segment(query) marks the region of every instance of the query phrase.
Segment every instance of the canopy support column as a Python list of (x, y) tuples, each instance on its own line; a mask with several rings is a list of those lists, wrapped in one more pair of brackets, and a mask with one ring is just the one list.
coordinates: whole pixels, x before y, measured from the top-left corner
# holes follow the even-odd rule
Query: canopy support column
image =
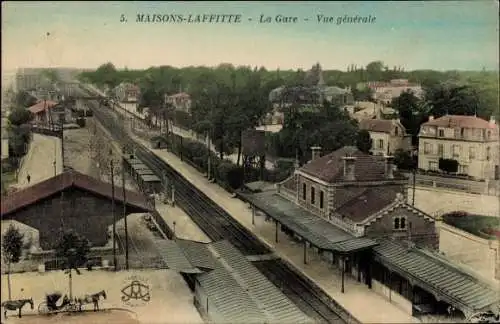
[(278, 235), (279, 223), (276, 219), (275, 224), (276, 224), (275, 231), (275, 242), (278, 243), (279, 236), (278, 238)]

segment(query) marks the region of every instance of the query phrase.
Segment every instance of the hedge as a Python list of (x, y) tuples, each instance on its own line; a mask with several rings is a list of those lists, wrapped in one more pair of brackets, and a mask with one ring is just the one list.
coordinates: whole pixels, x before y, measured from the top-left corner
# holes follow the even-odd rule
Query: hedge
[[(211, 174), (216, 182), (227, 190), (232, 191), (241, 187), (244, 178), (246, 183), (260, 180), (261, 173), (259, 168), (243, 168), (243, 166), (238, 166), (230, 160), (221, 160), (216, 153), (210, 151), (211, 163)], [(170, 133), (167, 137), (168, 148), (175, 154), (195, 168), (200, 172), (206, 173), (208, 169), (208, 148), (203, 144), (190, 139), (184, 138), (176, 134)], [(285, 167), (272, 170), (264, 170), (263, 175), (263, 180), (271, 182), (279, 182), (284, 180), (289, 177), (294, 168)]]

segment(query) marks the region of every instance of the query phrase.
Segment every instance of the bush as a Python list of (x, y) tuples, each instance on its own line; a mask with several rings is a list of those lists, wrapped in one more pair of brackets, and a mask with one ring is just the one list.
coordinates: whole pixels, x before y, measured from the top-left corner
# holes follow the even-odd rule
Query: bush
[(453, 159), (446, 159), (440, 158), (439, 161), (439, 166), (438, 164), (439, 169), (445, 172), (450, 173), (456, 173), (458, 170), (458, 161), (457, 161)]

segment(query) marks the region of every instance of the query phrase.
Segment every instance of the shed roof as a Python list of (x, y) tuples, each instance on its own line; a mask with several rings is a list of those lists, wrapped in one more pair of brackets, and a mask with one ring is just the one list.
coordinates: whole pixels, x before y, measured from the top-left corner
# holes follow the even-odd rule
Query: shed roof
[(201, 273), (202, 271), (192, 264), (188, 259), (184, 253), (183, 249), (174, 241), (170, 240), (159, 239), (155, 241), (155, 246), (158, 252), (162, 257), (164, 262), (168, 268), (182, 273)]
[(277, 221), (308, 241), (315, 246), (325, 250), (331, 250), (342, 253), (346, 253), (353, 252), (375, 246), (378, 243), (368, 238), (358, 237), (311, 213), (273, 192), (264, 192), (255, 194), (238, 193), (238, 195), (261, 210), (265, 211), (269, 216), (277, 220)]
[[(20, 209), (26, 207), (51, 196), (69, 188), (74, 187), (111, 199), (112, 197), (112, 188), (111, 184), (99, 180), (73, 170), (71, 170), (33, 185), (22, 190), (17, 191), (2, 199), (1, 210), (2, 217), (15, 212)], [(144, 196), (136, 192), (126, 190), (126, 201), (127, 205), (137, 208), (143, 212), (151, 211)], [(117, 201), (123, 202), (123, 192), (115, 186), (114, 197)]]
[[(168, 243), (177, 245), (178, 249), (172, 248), (164, 249), (164, 253), (171, 254), (168, 259), (180, 269), (190, 269), (185, 262), (186, 258), (193, 267), (209, 270), (196, 275), (200, 285), (225, 322), (232, 323), (308, 323), (313, 322), (256, 268), (233, 246), (227, 241), (222, 241), (211, 243), (204, 243), (185, 240), (175, 240)], [(184, 254), (185, 258), (178, 256), (179, 249)]]
[(464, 311), (473, 313), (484, 309), (500, 301), (500, 293), (485, 283), (460, 269), (444, 258), (433, 253), (422, 249), (414, 248), (408, 249), (400, 243), (388, 240), (381, 240), (380, 245), (374, 248), (375, 258), (384, 265), (403, 276), (415, 280), (418, 285), (427, 290), (434, 293), (447, 302), (456, 307)]
[(148, 168), (149, 169), (140, 168), (142, 169), (137, 169), (136, 168), (135, 173), (142, 176), (143, 175), (154, 175), (154, 172)]
[(397, 121), (396, 120), (374, 119), (364, 119), (359, 122), (359, 125), (360, 129), (361, 129), (374, 132), (391, 133), (391, 132), (396, 124), (404, 130), (405, 130), (404, 126)]
[(160, 178), (155, 175), (145, 174), (140, 175), (142, 181), (147, 182), (161, 182)]

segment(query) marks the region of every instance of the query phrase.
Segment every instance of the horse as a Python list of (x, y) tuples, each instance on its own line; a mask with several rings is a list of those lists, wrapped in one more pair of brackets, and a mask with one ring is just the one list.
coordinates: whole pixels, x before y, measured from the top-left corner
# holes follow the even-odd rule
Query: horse
[(99, 310), (99, 306), (98, 303), (100, 299), (101, 295), (105, 300), (107, 297), (106, 292), (103, 290), (99, 292), (94, 294), (88, 295), (88, 294), (84, 296), (79, 298), (75, 298), (75, 299), (79, 306), (79, 310), (81, 311), (84, 304), (88, 304), (93, 303), (94, 308), (94, 312), (95, 311)]
[(34, 303), (32, 298), (29, 299), (11, 300), (3, 302), (0, 306), (4, 308), (4, 316), (6, 320), (7, 318), (7, 310), (12, 311), (19, 310), (18, 318), (19, 317), (20, 319), (22, 317), (21, 312), (24, 305), (28, 303), (31, 305), (31, 309), (34, 309)]

